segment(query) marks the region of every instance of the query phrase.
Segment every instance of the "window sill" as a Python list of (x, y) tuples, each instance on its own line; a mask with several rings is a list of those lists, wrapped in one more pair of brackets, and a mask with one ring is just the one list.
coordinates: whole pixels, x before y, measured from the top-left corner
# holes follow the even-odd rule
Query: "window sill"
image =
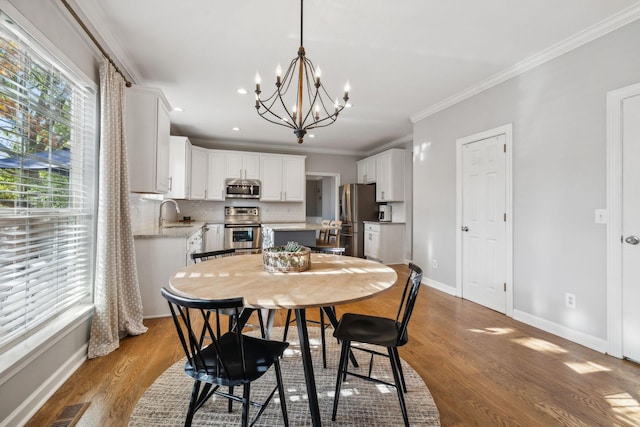
[(72, 330), (78, 325), (90, 318), (93, 313), (94, 304), (82, 304), (67, 311), (44, 327), (22, 341), (18, 343), (0, 355), (0, 385), (19, 372), (32, 361), (45, 352)]

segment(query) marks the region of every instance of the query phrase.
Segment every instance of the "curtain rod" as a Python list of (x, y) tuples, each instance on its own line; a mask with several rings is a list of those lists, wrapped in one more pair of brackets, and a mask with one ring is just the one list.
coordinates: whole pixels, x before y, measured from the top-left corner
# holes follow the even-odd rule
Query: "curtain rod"
[(123, 77), (125, 81), (126, 87), (131, 87), (132, 84), (123, 73), (111, 58), (110, 56), (100, 44), (87, 27), (82, 21), (78, 15), (69, 4), (66, 0), (61, 0), (61, 1), (69, 12), (97, 47), (103, 55), (114, 67), (117, 72)]

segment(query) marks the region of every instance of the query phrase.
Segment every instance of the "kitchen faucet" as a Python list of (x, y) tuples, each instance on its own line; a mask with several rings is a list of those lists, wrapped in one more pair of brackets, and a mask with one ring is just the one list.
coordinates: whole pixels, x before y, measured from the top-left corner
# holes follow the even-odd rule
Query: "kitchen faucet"
[(164, 199), (160, 204), (159, 210), (158, 227), (162, 227), (163, 222), (163, 218), (162, 213), (163, 205), (168, 202), (172, 202), (175, 206), (176, 210), (177, 213), (181, 213), (178, 205), (176, 201), (172, 199)]

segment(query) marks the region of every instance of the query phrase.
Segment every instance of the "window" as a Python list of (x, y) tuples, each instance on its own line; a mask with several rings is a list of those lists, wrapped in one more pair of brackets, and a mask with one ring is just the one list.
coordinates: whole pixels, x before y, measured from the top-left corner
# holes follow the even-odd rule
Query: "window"
[(95, 91), (73, 72), (62, 64), (23, 29), (0, 10), (0, 354), (82, 301), (90, 299), (93, 279), (96, 151), (95, 118)]

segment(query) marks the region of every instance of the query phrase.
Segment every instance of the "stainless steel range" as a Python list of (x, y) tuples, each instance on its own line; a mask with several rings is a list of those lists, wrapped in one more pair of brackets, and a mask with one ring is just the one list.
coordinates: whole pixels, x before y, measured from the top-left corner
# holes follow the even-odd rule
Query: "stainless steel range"
[(225, 209), (225, 221), (224, 244), (224, 249), (235, 249), (239, 251), (258, 251), (261, 247), (261, 234), (260, 215), (258, 207), (241, 207), (227, 206)]

